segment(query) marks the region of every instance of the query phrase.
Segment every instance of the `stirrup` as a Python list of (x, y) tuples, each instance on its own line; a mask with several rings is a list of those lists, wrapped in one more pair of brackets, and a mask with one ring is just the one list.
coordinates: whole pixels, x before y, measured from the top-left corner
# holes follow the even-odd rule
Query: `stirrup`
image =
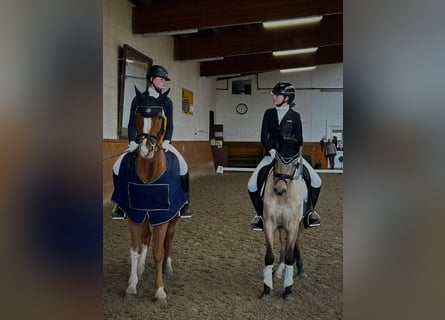
[(260, 216), (256, 215), (252, 220), (251, 225), (251, 230), (256, 231), (263, 231), (263, 218)]
[(111, 214), (111, 218), (114, 220), (121, 220), (126, 219), (126, 213), (116, 204), (115, 204), (112, 210)]
[(192, 217), (192, 213), (188, 204), (184, 205), (182, 209), (180, 211), (180, 217), (181, 219), (190, 218)]
[(314, 210), (315, 211), (310, 212), (307, 217), (306, 220), (306, 225), (309, 227), (316, 227), (320, 226), (321, 223), (319, 214)]

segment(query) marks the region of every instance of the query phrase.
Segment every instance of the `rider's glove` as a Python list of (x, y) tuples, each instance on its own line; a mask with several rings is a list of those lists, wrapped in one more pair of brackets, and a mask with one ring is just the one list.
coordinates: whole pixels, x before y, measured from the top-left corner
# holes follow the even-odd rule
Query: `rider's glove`
[(166, 153), (169, 149), (170, 145), (170, 141), (168, 140), (164, 140), (162, 144), (162, 150), (163, 148)]
[(271, 149), (270, 148), (269, 153), (272, 158), (275, 158), (276, 152), (276, 150), (275, 149)]
[(129, 145), (129, 149), (128, 147), (129, 152), (132, 152), (138, 148), (138, 144), (134, 141), (131, 141)]

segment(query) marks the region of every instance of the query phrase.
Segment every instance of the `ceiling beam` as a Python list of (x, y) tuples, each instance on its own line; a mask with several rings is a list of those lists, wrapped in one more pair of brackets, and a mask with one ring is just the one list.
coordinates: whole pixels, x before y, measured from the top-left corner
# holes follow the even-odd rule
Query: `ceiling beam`
[(290, 56), (275, 57), (270, 53), (264, 53), (260, 54), (236, 56), (225, 58), (224, 60), (204, 62), (200, 63), (200, 76), (218, 76), (232, 74), (243, 74), (264, 72), (282, 69), (304, 67), (310, 66), (343, 62), (343, 45), (334, 45), (336, 46), (321, 47), (314, 53)]
[(304, 48), (315, 46), (326, 46), (339, 44), (343, 42), (343, 32), (342, 28), (343, 18), (343, 14), (337, 14), (324, 17), (320, 23), (311, 25), (272, 29), (265, 29), (261, 24), (253, 25), (247, 28), (194, 37), (175, 39), (174, 52), (174, 60), (185, 60), (202, 59), (220, 56), (227, 56), (257, 53)]
[(213, 1), (203, 0), (170, 0), (172, 1), (159, 2), (132, 8), (132, 15), (133, 33), (138, 34), (143, 34), (192, 29), (200, 29), (233, 25), (255, 23), (267, 21), (302, 17), (323, 14), (331, 14), (343, 12), (343, 0), (276, 0), (272, 1), (268, 0), (245, 1), (241, 0), (217, 0)]

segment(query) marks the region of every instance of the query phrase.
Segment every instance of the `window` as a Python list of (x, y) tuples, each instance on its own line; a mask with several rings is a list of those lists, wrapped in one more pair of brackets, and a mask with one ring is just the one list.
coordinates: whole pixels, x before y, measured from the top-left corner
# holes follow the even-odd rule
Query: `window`
[(235, 80), (237, 81), (232, 81), (232, 94), (245, 94), (250, 95), (251, 93), (251, 80)]

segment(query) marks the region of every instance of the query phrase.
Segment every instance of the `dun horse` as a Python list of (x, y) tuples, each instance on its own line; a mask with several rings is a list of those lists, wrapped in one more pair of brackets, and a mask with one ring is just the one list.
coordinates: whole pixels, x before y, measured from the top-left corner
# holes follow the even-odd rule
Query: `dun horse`
[(165, 153), (161, 147), (167, 119), (165, 117), (161, 107), (142, 106), (137, 108), (136, 112), (139, 147), (137, 152), (129, 153), (122, 162), (119, 174), (119, 183), (121, 192), (114, 199), (127, 214), (131, 239), (130, 255), (131, 259), (131, 269), (126, 295), (137, 295), (136, 287), (144, 271), (146, 256), (151, 239), (152, 241), (156, 275), (154, 300), (166, 301), (167, 296), (164, 289), (163, 272), (172, 273), (171, 259), (172, 243), (179, 217), (179, 211), (186, 201), (185, 197), (180, 187), (179, 166), (177, 159), (172, 153)]
[(279, 231), (281, 246), (280, 264), (276, 274), (278, 278), (281, 278), (284, 269), (284, 289), (283, 298), (288, 299), (293, 299), (292, 287), (293, 283), (293, 265), (296, 258), (299, 274), (304, 275), (297, 242), (299, 243), (301, 235), (300, 230), (302, 226), (301, 220), (303, 215), (304, 196), (304, 184), (301, 173), (302, 169), (301, 154), (301, 148), (300, 153), (291, 157), (287, 158), (282, 155), (283, 153), (277, 152), (274, 162), (273, 170), (270, 172), (266, 182), (264, 193), (264, 208), (263, 212), (264, 224), (264, 231), (266, 244), (265, 267), (263, 271), (263, 283), (264, 287), (261, 298), (265, 300), (270, 299), (273, 286), (272, 274), (273, 272), (274, 256), (273, 252), (275, 231)]

